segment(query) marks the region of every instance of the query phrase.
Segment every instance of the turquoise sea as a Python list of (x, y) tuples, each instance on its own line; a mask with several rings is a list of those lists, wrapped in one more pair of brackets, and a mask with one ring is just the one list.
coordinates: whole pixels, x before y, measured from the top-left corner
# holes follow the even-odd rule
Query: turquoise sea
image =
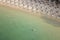
[(58, 23), (54, 21), (50, 20), (46, 18), (43, 18), (31, 15), (26, 12), (19, 10), (17, 10), (5, 7), (1, 6), (0, 7), (0, 40), (60, 40), (60, 23)]

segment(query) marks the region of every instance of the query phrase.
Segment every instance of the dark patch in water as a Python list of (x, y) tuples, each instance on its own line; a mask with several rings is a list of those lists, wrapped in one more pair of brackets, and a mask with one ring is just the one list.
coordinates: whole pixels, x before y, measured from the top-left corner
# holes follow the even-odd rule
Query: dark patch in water
[(45, 22), (52, 25), (56, 27), (60, 27), (60, 22), (58, 22), (54, 20), (48, 19), (50, 18), (43, 17), (42, 18), (44, 21)]

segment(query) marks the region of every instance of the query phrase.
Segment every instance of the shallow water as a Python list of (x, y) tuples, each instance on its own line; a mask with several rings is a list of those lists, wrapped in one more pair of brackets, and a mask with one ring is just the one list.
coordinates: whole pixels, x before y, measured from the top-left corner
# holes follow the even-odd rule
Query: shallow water
[[(53, 23), (53, 21), (50, 22), (49, 20), (46, 20), (36, 16), (33, 16), (33, 15), (27, 14), (27, 12), (19, 11), (19, 10), (10, 9), (11, 8), (3, 7), (3, 6), (0, 6), (0, 40), (60, 40), (60, 26), (55, 26), (56, 25), (54, 22), (55, 25), (52, 24)], [(51, 23), (52, 22), (52, 23)]]

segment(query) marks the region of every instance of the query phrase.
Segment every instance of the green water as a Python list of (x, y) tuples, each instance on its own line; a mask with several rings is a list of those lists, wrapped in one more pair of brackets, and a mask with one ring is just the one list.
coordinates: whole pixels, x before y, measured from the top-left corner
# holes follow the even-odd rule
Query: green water
[(21, 11), (8, 8), (1, 6), (0, 7), (0, 40), (60, 40), (60, 26), (57, 25), (58, 26), (54, 26), (57, 24), (55, 22), (55, 25), (53, 25), (50, 21), (49, 23), (47, 22), (43, 19), (39, 17), (28, 14), (25, 12)]

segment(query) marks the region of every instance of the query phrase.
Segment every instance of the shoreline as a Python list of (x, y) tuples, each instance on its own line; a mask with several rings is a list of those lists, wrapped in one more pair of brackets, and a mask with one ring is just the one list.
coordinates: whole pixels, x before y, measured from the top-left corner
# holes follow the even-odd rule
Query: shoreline
[(13, 5), (11, 7), (11, 3), (10, 5), (5, 3), (0, 3), (1, 6), (8, 7), (9, 8), (18, 10), (26, 12), (29, 14), (40, 17), (45, 17), (52, 20), (59, 22), (60, 22), (60, 19), (56, 19), (55, 17), (48, 16), (48, 17), (40, 12), (34, 11), (32, 13), (32, 10), (22, 7), (24, 6), (20, 7)]

